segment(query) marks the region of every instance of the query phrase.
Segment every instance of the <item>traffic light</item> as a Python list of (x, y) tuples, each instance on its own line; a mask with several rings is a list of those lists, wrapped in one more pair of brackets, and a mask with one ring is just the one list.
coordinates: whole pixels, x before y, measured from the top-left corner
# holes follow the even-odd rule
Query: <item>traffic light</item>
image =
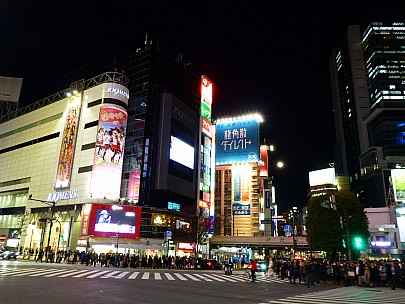
[(359, 236), (355, 236), (354, 238), (354, 242), (355, 248), (360, 249), (362, 249), (364, 247), (364, 243), (362, 238)]

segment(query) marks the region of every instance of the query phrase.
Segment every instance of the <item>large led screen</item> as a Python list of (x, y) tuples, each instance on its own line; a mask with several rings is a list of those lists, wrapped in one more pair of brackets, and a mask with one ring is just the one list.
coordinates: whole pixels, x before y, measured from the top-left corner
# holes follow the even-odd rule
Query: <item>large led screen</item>
[(118, 205), (94, 204), (91, 211), (89, 230), (90, 234), (97, 236), (105, 237), (114, 236), (119, 233), (121, 237), (135, 238), (139, 237), (140, 233), (141, 207), (123, 206)]
[(99, 125), (97, 133), (96, 144), (90, 189), (91, 196), (97, 198), (107, 198), (114, 199), (120, 197), (121, 176), (124, 152), (127, 121), (127, 114), (124, 110), (114, 107), (101, 107), (100, 112)]
[(194, 169), (194, 148), (190, 145), (186, 143), (178, 138), (173, 136), (171, 136), (170, 151), (170, 159), (187, 167), (191, 169)]
[(242, 162), (257, 162), (260, 160), (259, 147), (259, 128), (260, 124), (258, 120), (253, 118), (251, 119), (230, 121), (224, 122), (218, 122), (216, 125), (216, 164), (218, 165)]

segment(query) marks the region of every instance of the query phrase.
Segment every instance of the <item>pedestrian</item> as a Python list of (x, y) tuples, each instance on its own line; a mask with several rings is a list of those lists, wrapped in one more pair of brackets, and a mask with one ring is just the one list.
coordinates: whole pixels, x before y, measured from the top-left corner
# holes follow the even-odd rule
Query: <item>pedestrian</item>
[(398, 261), (393, 261), (391, 265), (391, 284), (392, 290), (395, 290), (398, 286), (399, 277), (400, 273), (400, 267)]
[(257, 264), (255, 260), (254, 259), (250, 259), (250, 262), (249, 262), (247, 267), (250, 268), (251, 272), (251, 276), (252, 282), (254, 282), (256, 277), (256, 273), (258, 270)]
[(311, 260), (310, 259), (306, 265), (305, 266), (306, 282), (308, 289), (312, 284), (313, 286), (313, 280), (314, 268), (313, 264)]

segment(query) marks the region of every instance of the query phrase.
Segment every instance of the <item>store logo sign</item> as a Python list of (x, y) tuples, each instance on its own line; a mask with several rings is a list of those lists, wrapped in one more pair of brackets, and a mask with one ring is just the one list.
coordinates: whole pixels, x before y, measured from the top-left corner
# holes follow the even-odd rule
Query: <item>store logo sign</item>
[(64, 200), (73, 199), (77, 198), (77, 192), (79, 192), (75, 189), (74, 189), (70, 191), (55, 192), (49, 193), (48, 196), (47, 201), (50, 202), (55, 202), (55, 203), (60, 200)]

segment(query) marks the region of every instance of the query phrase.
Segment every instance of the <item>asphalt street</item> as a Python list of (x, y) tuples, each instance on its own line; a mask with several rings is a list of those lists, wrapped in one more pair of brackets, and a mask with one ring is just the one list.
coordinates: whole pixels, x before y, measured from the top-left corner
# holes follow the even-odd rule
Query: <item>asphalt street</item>
[[(88, 266), (47, 263), (38, 263), (19, 260), (17, 261), (0, 261), (0, 290), (2, 303), (99, 303), (149, 303), (153, 304), (188, 303), (316, 303), (335, 303), (350, 302), (352, 297), (356, 303), (389, 303), (404, 303), (405, 291), (401, 290), (392, 291), (388, 288), (372, 289), (353, 287), (345, 287), (328, 284), (315, 285), (308, 289), (304, 284), (289, 284), (288, 280), (283, 280), (276, 278), (267, 278), (263, 273), (259, 273), (255, 283), (245, 281), (243, 277), (243, 271), (234, 271), (233, 275), (227, 276), (221, 271), (162, 269), (143, 269), (92, 267)], [(381, 296), (381, 302), (375, 301), (379, 299), (376, 295)]]

